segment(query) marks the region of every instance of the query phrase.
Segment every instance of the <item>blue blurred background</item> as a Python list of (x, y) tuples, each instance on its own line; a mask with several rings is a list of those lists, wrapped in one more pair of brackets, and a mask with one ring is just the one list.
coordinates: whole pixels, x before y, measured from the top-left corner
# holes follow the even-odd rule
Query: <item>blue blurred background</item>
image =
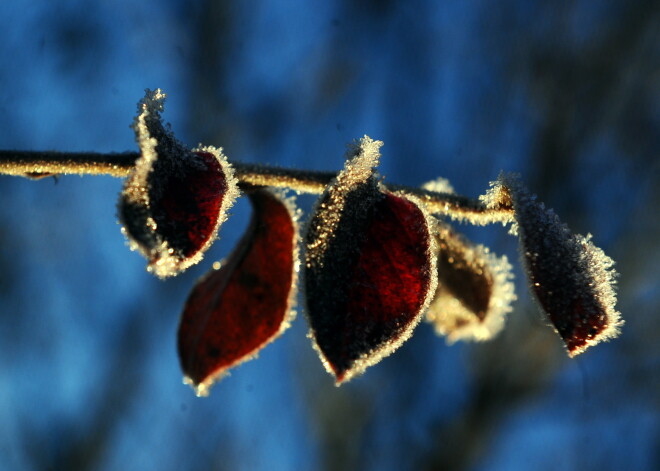
[[(239, 367), (201, 400), (181, 380), (174, 344), (180, 310), (194, 281), (230, 250), (247, 223), (250, 208), (240, 201), (204, 262), (166, 283), (146, 274), (144, 259), (128, 250), (116, 219), (116, 200), (123, 182), (116, 178), (67, 176), (36, 181), (0, 176), (0, 464), (6, 470), (438, 470), (660, 470), (660, 131), (660, 3), (649, 0), (561, 1), (290, 1), (1, 1), (0, 5), (0, 149), (125, 151), (136, 149), (130, 125), (145, 88), (161, 88), (169, 95), (164, 116), (182, 142), (221, 145), (231, 159), (323, 170), (341, 169), (346, 143), (365, 134), (384, 141), (381, 172), (389, 182), (417, 185), (439, 176), (449, 178), (459, 193), (477, 197), (502, 170), (521, 172), (524, 181), (578, 233), (593, 233), (595, 242), (619, 263), (619, 309), (626, 321), (622, 336), (569, 361), (560, 341), (529, 298), (522, 273), (516, 264), (518, 300), (503, 333), (492, 343), (448, 345), (424, 323), (398, 352), (342, 388), (335, 388), (310, 345), (304, 315), (256, 360)], [(501, 227), (464, 229), (469, 236), (517, 262), (517, 241)], [(314, 198), (301, 197), (301, 207), (308, 209)]]

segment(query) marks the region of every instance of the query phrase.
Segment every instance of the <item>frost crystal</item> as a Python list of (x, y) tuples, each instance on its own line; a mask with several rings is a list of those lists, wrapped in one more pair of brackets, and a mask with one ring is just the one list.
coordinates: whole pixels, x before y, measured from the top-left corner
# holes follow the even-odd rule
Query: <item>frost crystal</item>
[(420, 187), (425, 190), (440, 193), (454, 194), (455, 190), (449, 180), (441, 177), (439, 177), (434, 180), (427, 182)]
[(541, 306), (566, 344), (569, 355), (573, 357), (601, 341), (616, 337), (623, 322), (615, 308), (616, 301), (614, 261), (591, 242), (591, 236), (574, 235), (552, 210), (547, 208), (525, 189), (516, 176), (502, 174), (491, 191), (503, 195), (509, 195), (513, 203), (517, 226), (513, 228), (519, 233), (521, 254), (531, 284), (531, 288)]

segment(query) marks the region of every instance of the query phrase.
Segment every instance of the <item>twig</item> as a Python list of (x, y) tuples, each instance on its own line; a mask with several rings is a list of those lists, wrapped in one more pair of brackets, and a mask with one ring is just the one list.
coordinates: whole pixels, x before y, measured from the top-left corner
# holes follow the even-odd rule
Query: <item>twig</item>
[[(19, 176), (30, 178), (41, 178), (45, 176), (73, 174), (84, 175), (110, 175), (114, 177), (127, 177), (139, 156), (138, 152), (110, 153), (38, 151), (0, 151), (0, 174)], [(390, 191), (403, 193), (417, 198), (424, 203), (429, 212), (459, 220), (464, 220), (473, 224), (487, 224), (495, 222), (509, 223), (513, 218), (513, 209), (506, 201), (494, 208), (488, 208), (478, 200), (454, 194), (436, 192), (405, 186), (388, 184), (384, 186)], [(284, 188), (303, 193), (320, 194), (336, 175), (334, 172), (317, 172), (236, 162), (231, 162), (240, 184), (244, 189), (253, 186), (266, 186)]]

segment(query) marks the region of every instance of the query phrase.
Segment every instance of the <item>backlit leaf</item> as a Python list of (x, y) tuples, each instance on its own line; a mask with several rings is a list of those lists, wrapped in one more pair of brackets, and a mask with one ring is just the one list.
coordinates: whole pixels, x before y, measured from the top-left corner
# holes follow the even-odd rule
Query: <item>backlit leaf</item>
[(249, 194), (254, 210), (252, 220), (243, 238), (225, 263), (218, 269), (212, 270), (196, 284), (185, 305), (178, 332), (178, 349), (180, 361), (187, 382), (195, 388), (198, 395), (206, 395), (211, 384), (229, 369), (255, 356), (262, 348), (285, 330), (292, 319), (295, 294), (296, 274), (298, 269), (297, 248), (298, 236), (294, 213), (291, 205), (269, 190), (258, 190)]
[(433, 244), (428, 216), (416, 202), (399, 195), (385, 191), (375, 176), (381, 143), (365, 137), (349, 154), (349, 160), (344, 169), (321, 197), (307, 228), (305, 278), (306, 309), (315, 345), (327, 370), (335, 376), (337, 384), (347, 381), (398, 348), (412, 333), (435, 290)]

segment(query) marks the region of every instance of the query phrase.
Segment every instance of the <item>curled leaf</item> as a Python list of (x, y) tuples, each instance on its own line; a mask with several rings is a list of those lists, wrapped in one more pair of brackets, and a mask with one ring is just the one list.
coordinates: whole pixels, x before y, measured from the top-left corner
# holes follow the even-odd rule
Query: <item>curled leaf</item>
[(243, 238), (225, 263), (218, 269), (213, 269), (196, 284), (185, 305), (178, 331), (178, 351), (181, 365), (187, 382), (195, 388), (198, 395), (206, 395), (213, 382), (231, 368), (254, 357), (263, 347), (282, 333), (288, 326), (294, 315), (295, 284), (298, 267), (297, 247), (298, 233), (295, 215), (292, 205), (269, 190), (262, 189), (251, 192), (249, 196), (254, 210), (252, 220)]
[(238, 194), (237, 185), (232, 169), (219, 148), (207, 147), (191, 150), (176, 140), (170, 131), (164, 128), (160, 117), (165, 96), (159, 89), (154, 92), (147, 90), (146, 96), (138, 105), (139, 113), (133, 125), (141, 154), (125, 183), (118, 205), (119, 217), (132, 248), (140, 251), (148, 259), (148, 270), (162, 278), (175, 275), (201, 260), (203, 254), (216, 238), (219, 226), (226, 218), (226, 213)]
[(435, 289), (435, 264), (432, 254), (433, 239), (430, 234), (430, 222), (428, 216), (415, 201), (384, 190), (375, 175), (381, 143), (365, 137), (349, 153), (349, 161), (320, 199), (307, 227), (305, 277), (306, 310), (311, 326), (311, 335), (327, 370), (335, 376), (337, 384), (347, 381), (398, 348), (412, 334)]
[(491, 253), (487, 247), (470, 243), (462, 236), (454, 232), (449, 225), (438, 223), (435, 233), (437, 250), (437, 263), (438, 283), (434, 298), (427, 312), (426, 319), (434, 325), (437, 332), (442, 335), (446, 335), (449, 342), (460, 340), (472, 340), (483, 341), (491, 338), (502, 329), (506, 314), (512, 310), (511, 304), (516, 298), (512, 281), (511, 266), (505, 256), (500, 258)]
[(552, 210), (548, 209), (526, 190), (515, 176), (501, 175), (486, 199), (511, 199), (515, 211), (516, 225), (513, 230), (518, 232), (522, 256), (532, 290), (540, 305), (565, 343), (571, 358), (601, 341), (616, 337), (623, 322), (615, 308), (616, 301), (614, 261), (592, 243), (590, 235), (584, 236), (573, 234)]

